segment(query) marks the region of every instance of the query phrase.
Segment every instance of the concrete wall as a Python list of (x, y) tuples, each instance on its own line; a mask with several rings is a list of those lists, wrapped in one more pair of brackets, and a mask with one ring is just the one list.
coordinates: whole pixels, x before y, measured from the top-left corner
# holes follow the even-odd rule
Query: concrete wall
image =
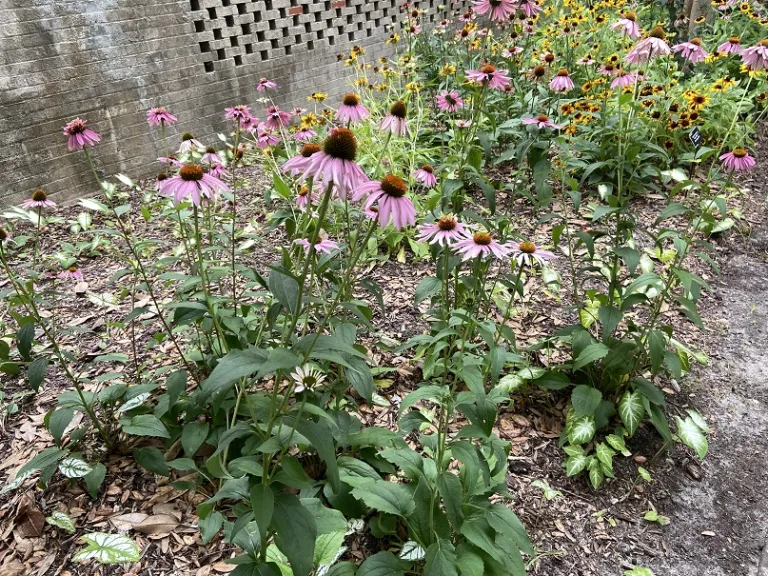
[[(306, 104), (306, 95), (317, 90), (337, 95), (347, 87), (343, 76), (349, 72), (335, 57), (355, 45), (366, 47), (369, 62), (384, 50), (389, 25), (402, 21), (401, 0), (338, 0), (316, 1), (284, 0), (0, 0), (0, 170), (2, 174), (0, 206), (21, 201), (39, 186), (60, 201), (96, 192), (82, 155), (68, 152), (61, 127), (76, 116), (87, 119), (90, 127), (103, 135), (96, 154), (100, 170), (109, 175), (119, 172), (142, 178), (158, 170), (154, 159), (161, 154), (161, 138), (148, 130), (145, 114), (148, 107), (164, 106), (179, 117), (179, 123), (168, 132), (172, 139), (185, 130), (192, 132), (201, 140), (208, 141), (227, 126), (223, 119), (224, 107), (242, 103), (254, 104), (260, 95), (254, 88), (262, 76), (279, 83), (272, 97), (283, 109)], [(428, 12), (427, 21), (444, 17), (440, 5), (452, 0), (424, 0), (410, 3)]]

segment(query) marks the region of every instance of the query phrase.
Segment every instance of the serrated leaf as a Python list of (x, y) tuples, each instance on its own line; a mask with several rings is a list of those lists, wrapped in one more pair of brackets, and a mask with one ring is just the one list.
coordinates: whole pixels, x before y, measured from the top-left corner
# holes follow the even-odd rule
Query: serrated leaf
[(63, 530), (70, 533), (74, 533), (76, 529), (74, 523), (70, 517), (63, 512), (59, 511), (54, 511), (50, 516), (46, 517), (46, 522)]
[(59, 464), (59, 471), (65, 476), (69, 478), (79, 478), (83, 477), (92, 471), (92, 467), (86, 462), (78, 458), (70, 457), (62, 460)]
[(126, 433), (138, 436), (148, 436), (166, 438), (170, 438), (170, 435), (165, 426), (158, 418), (150, 414), (146, 414), (133, 417), (129, 424), (124, 425), (122, 429)]
[(86, 548), (76, 553), (72, 558), (73, 561), (81, 561), (94, 560), (102, 564), (117, 564), (133, 562), (138, 562), (140, 559), (140, 552), (138, 547), (132, 539), (126, 536), (117, 534), (101, 533), (98, 532), (84, 535), (80, 538), (86, 542)]
[(439, 539), (431, 545), (430, 545), (426, 552), (426, 561), (424, 569), (424, 576), (458, 576), (457, 567), (457, 558), (455, 549), (453, 545), (450, 541), (443, 539)]
[(676, 416), (675, 419), (677, 426), (677, 434), (683, 443), (695, 451), (699, 458), (703, 460), (706, 456), (708, 449), (708, 442), (706, 436), (690, 416), (684, 420)]
[(642, 399), (642, 395), (638, 392), (627, 391), (622, 397), (619, 403), (618, 409), (619, 415), (623, 423), (627, 430), (628, 435), (631, 437), (637, 429), (645, 413), (645, 411)]

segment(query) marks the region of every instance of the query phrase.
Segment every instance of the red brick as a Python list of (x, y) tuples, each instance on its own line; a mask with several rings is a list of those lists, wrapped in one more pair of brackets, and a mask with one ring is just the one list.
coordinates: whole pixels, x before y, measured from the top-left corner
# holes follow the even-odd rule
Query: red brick
[(289, 9), (288, 14), (292, 16), (299, 15), (303, 13), (303, 7), (299, 6), (296, 6)]
[(342, 8), (346, 6), (346, 0), (338, 0), (334, 2), (331, 5), (333, 9)]

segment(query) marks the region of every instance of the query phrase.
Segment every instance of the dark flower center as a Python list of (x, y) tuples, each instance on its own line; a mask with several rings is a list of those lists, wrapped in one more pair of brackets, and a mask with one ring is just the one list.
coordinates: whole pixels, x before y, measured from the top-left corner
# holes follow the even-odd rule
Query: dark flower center
[(403, 100), (399, 100), (393, 104), (390, 109), (390, 113), (391, 115), (401, 119), (405, 119), (407, 114), (407, 109), (406, 105)]
[(216, 151), (215, 147), (211, 146), (207, 146), (205, 151), (207, 155), (208, 154), (216, 154)]
[(473, 235), (473, 240), (475, 244), (486, 246), (490, 245), (492, 241), (492, 238), (490, 234), (483, 232), (478, 232)]
[(633, 12), (627, 12), (623, 14), (623, 18), (631, 21), (635, 22), (637, 17), (635, 13)]
[(697, 38), (694, 38), (690, 40), (689, 39), (689, 43), (696, 45), (696, 46), (701, 47), (702, 43), (701, 39)]
[(483, 66), (480, 71), (484, 74), (488, 75), (492, 75), (496, 72), (496, 68), (492, 65), (488, 64), (484, 66)]
[(616, 76), (619, 77), (623, 77), (627, 75), (627, 72), (623, 70), (619, 70), (616, 72)]
[(568, 76), (568, 72), (567, 69), (563, 68), (559, 70), (558, 69), (557, 76), (562, 77), (566, 77)]
[(305, 186), (301, 188), (298, 193), (301, 197), (307, 196), (309, 193), (309, 188)]
[(74, 135), (75, 134), (80, 134), (86, 130), (86, 124), (84, 120), (76, 119), (70, 123), (69, 130), (70, 134)]
[(203, 167), (193, 164), (186, 164), (179, 169), (179, 174), (184, 181), (198, 181), (202, 180), (204, 173)]
[(660, 26), (656, 26), (650, 31), (649, 36), (652, 37), (662, 40), (666, 40), (666, 35), (664, 31)]
[(431, 174), (434, 172), (434, 169), (432, 165), (428, 164), (424, 164), (422, 167), (422, 170)]
[(615, 69), (615, 66), (611, 63), (606, 63), (604, 67), (606, 71), (611, 72)]
[(1, 242), (5, 241), (8, 237), (8, 234), (5, 229), (1, 228), (0, 229), (0, 242)]
[(193, 140), (194, 138), (194, 136), (192, 134), (188, 132), (184, 132), (182, 135), (182, 141), (186, 141)]
[(740, 38), (738, 37), (733, 36), (729, 38), (728, 42), (732, 44), (740, 44)]
[(534, 76), (537, 77), (542, 77), (546, 74), (546, 69), (542, 66), (536, 66), (533, 71)]
[(162, 172), (157, 175), (156, 180), (159, 181), (157, 182), (166, 180), (168, 177), (168, 175), (164, 172)]
[(47, 199), (47, 195), (42, 189), (38, 189), (33, 192), (32, 196), (32, 200), (40, 202), (48, 200)]
[(747, 151), (745, 149), (741, 148), (737, 148), (732, 151), (733, 156), (737, 158), (743, 158), (747, 155)]
[(446, 102), (451, 105), (455, 105), (456, 103), (456, 99), (450, 94), (446, 94), (445, 97)]
[(343, 98), (343, 104), (346, 106), (356, 106), (360, 104), (360, 97), (353, 93), (347, 93)]
[(541, 123), (545, 123), (549, 121), (549, 119), (547, 115), (542, 114), (538, 116), (537, 115), (536, 120)]
[(550, 53), (547, 53), (544, 58), (545, 62), (550, 63), (552, 63), (555, 59), (555, 58), (554, 54)]
[(396, 198), (400, 198), (405, 195), (407, 188), (406, 182), (402, 179), (394, 175), (390, 174), (382, 178), (381, 185), (382, 190), (389, 196)]
[(442, 231), (451, 231), (457, 228), (457, 222), (455, 218), (451, 216), (445, 216), (441, 218), (437, 221), (438, 228)]
[(308, 143), (303, 146), (301, 150), (301, 155), (305, 158), (309, 158), (314, 154), (321, 151), (321, 147), (319, 145), (312, 143)]
[(356, 160), (357, 146), (357, 142), (353, 133), (349, 130), (345, 128), (337, 128), (325, 140), (323, 149), (325, 153), (335, 158), (351, 161)]
[(77, 272), (78, 271), (78, 267), (74, 265), (68, 268), (68, 272), (72, 273), (73, 274)]
[(531, 254), (535, 253), (536, 249), (537, 249), (534, 243), (526, 241), (519, 244), (519, 248), (521, 252), (529, 254)]
[(706, 97), (702, 95), (698, 95), (694, 97), (693, 100), (695, 103), (700, 105), (705, 103), (706, 101)]
[(495, 8), (502, 5), (502, 0), (490, 0), (490, 5)]

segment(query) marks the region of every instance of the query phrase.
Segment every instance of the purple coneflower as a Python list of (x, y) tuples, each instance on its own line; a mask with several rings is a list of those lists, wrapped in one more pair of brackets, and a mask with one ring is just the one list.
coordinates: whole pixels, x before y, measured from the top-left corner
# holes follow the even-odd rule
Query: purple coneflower
[(419, 226), (416, 236), (416, 240), (420, 242), (427, 242), (430, 244), (437, 244), (445, 246), (450, 246), (457, 242), (469, 238), (464, 227), (451, 213), (443, 216), (434, 223), (424, 224)]
[(615, 89), (633, 85), (637, 79), (635, 75), (620, 69), (616, 71), (614, 79), (611, 84), (611, 89)]
[(352, 124), (357, 124), (368, 118), (370, 115), (369, 111), (362, 105), (360, 97), (356, 94), (352, 93), (348, 93), (343, 97), (341, 105), (336, 114), (336, 120), (343, 123)]
[(241, 130), (251, 133), (253, 133), (261, 123), (259, 117), (249, 116), (240, 121), (240, 126)]
[(434, 188), (437, 184), (437, 179), (434, 173), (434, 169), (432, 165), (428, 164), (423, 164), (422, 167), (414, 171), (413, 176), (418, 182), (422, 183), (424, 187), (429, 188)]
[(249, 106), (245, 105), (237, 105), (237, 106), (226, 108), (225, 118), (232, 120), (241, 125), (245, 121), (253, 117), (250, 111)]
[(171, 114), (163, 107), (156, 107), (147, 111), (147, 121), (150, 126), (157, 126), (162, 125), (171, 126), (177, 121), (177, 117)]
[(97, 133), (87, 128), (87, 121), (79, 118), (75, 118), (66, 125), (63, 130), (63, 134), (68, 137), (68, 148), (70, 151), (75, 150), (81, 150), (87, 146), (95, 146), (96, 143), (100, 142), (101, 138)]
[(572, 90), (574, 87), (574, 82), (570, 77), (567, 69), (562, 68), (554, 76), (549, 85), (550, 89), (557, 92), (566, 92)]
[(481, 15), (488, 13), (491, 20), (499, 21), (508, 19), (510, 15), (514, 14), (516, 1), (510, 0), (476, 0), (473, 4), (477, 13)]
[(218, 155), (216, 149), (212, 146), (207, 146), (201, 160), (202, 163), (206, 163), (210, 165), (215, 165), (221, 163), (221, 159)]
[(722, 161), (723, 165), (729, 172), (736, 171), (748, 171), (756, 165), (756, 162), (754, 158), (750, 156), (747, 150), (743, 148), (736, 148), (729, 152), (722, 155), (718, 158)]
[(620, 30), (623, 35), (635, 40), (641, 36), (640, 28), (636, 21), (637, 18), (635, 12), (627, 12), (621, 15), (623, 17), (609, 27), (613, 30)]
[(586, 66), (591, 65), (595, 62), (589, 53), (581, 58), (576, 62), (579, 63), (577, 64)]
[(671, 50), (666, 41), (666, 35), (664, 31), (660, 26), (656, 26), (651, 31), (647, 37), (639, 41), (631, 51), (625, 56), (625, 60), (630, 63), (637, 65), (645, 63), (658, 56), (663, 56), (671, 54)]
[(316, 135), (317, 137), (317, 132), (310, 128), (302, 128), (294, 134), (294, 139), (298, 142), (308, 142), (312, 140)]
[(531, 18), (543, 10), (542, 9), (535, 0), (526, 0), (520, 4), (519, 8), (523, 11), (527, 18)]
[(256, 91), (264, 91), (268, 89), (272, 89), (277, 87), (276, 83), (265, 78), (261, 78), (258, 83), (256, 87)]
[(200, 142), (194, 138), (192, 134), (188, 132), (182, 133), (182, 141), (180, 146), (177, 152), (179, 154), (185, 154), (194, 151), (204, 150), (205, 146)]
[(459, 241), (453, 245), (453, 250), (458, 254), (463, 255), (462, 261), (466, 261), (476, 257), (492, 256), (501, 259), (509, 255), (509, 248), (500, 244), (487, 232), (478, 232), (465, 239)]
[(83, 277), (82, 271), (75, 265), (73, 265), (62, 271), (57, 275), (57, 278), (62, 280), (81, 281)]
[(336, 193), (340, 199), (345, 200), (350, 192), (369, 180), (355, 161), (357, 156), (357, 141), (354, 135), (348, 128), (337, 128), (330, 132), (324, 142), (322, 150), (313, 154), (302, 175), (302, 179), (312, 178), (316, 181), (321, 180), (325, 186), (334, 185)]
[(309, 187), (303, 186), (298, 192), (296, 200), (296, 205), (301, 209), (306, 209), (310, 205), (316, 205), (319, 199), (319, 195), (314, 192), (310, 192)]
[(460, 120), (456, 120), (456, 126), (463, 129), (465, 128), (469, 128), (472, 124), (472, 120), (458, 119)]
[(519, 265), (532, 265), (534, 262), (542, 265), (547, 261), (557, 257), (553, 252), (540, 249), (532, 242), (525, 241), (521, 243), (511, 242), (506, 245), (511, 252), (512, 256)]
[(273, 105), (266, 109), (268, 116), (265, 123), (268, 128), (272, 130), (279, 130), (281, 127), (286, 126), (290, 123), (291, 115), (287, 112), (281, 111), (277, 106)]
[(709, 54), (703, 49), (701, 40), (698, 38), (694, 38), (688, 41), (678, 44), (672, 47), (673, 52), (680, 52), (682, 57), (693, 63), (702, 62)]
[(560, 129), (561, 125), (552, 122), (547, 115), (541, 114), (534, 118), (526, 118), (521, 121), (525, 125), (535, 125), (539, 128), (545, 128)]
[(502, 56), (509, 59), (513, 58), (518, 54), (523, 52), (523, 48), (516, 46), (510, 46), (502, 50)]
[(447, 90), (442, 92), (435, 97), (435, 100), (440, 110), (446, 112), (455, 112), (464, 107), (464, 102), (457, 91), (453, 90), (449, 91)]
[(371, 181), (356, 188), (353, 194), (353, 200), (358, 201), (365, 197), (365, 210), (377, 203), (378, 222), (381, 227), (385, 227), (391, 220), (394, 227), (399, 230), (406, 226), (415, 224), (415, 208), (411, 200), (406, 196), (407, 188), (406, 182), (397, 176), (389, 174), (380, 181)]
[(172, 165), (176, 167), (180, 167), (184, 164), (178, 160), (175, 156), (171, 156), (169, 157), (159, 157), (157, 158), (158, 162), (159, 162)]
[(309, 254), (310, 248), (314, 248), (316, 253), (325, 253), (330, 254), (334, 250), (338, 249), (338, 244), (335, 242), (327, 239), (319, 241), (312, 245), (310, 241), (306, 239), (297, 239), (292, 243), (303, 246), (305, 254)]
[(763, 70), (768, 68), (768, 40), (762, 40), (755, 46), (745, 49), (742, 54), (742, 60), (744, 65), (748, 66), (751, 70), (756, 71)]
[(497, 70), (492, 64), (487, 64), (479, 70), (466, 70), (465, 73), (468, 80), (488, 87), (492, 89), (503, 90), (510, 84), (510, 78), (507, 74), (508, 70)]
[(56, 206), (54, 202), (48, 199), (45, 191), (39, 188), (33, 192), (31, 198), (24, 201), (23, 206), (26, 209), (39, 208), (52, 208)]
[(391, 106), (389, 114), (381, 121), (380, 128), (396, 136), (404, 137), (408, 135), (408, 127), (406, 118), (407, 114), (407, 108), (405, 103), (403, 100), (399, 100)]
[(610, 63), (606, 63), (600, 67), (599, 72), (604, 75), (612, 76), (615, 75), (618, 70), (614, 64)]
[(742, 54), (743, 50), (741, 46), (739, 37), (735, 36), (731, 37), (725, 42), (719, 46), (718, 45), (717, 52), (725, 54)]
[(163, 180), (159, 185), (160, 193), (165, 196), (173, 197), (173, 201), (176, 206), (188, 197), (195, 206), (199, 206), (202, 199), (213, 199), (218, 193), (230, 190), (221, 180), (204, 171), (203, 167), (196, 164), (185, 164), (180, 169), (177, 175)]
[(290, 172), (293, 177), (300, 173), (305, 171), (308, 167), (311, 161), (311, 157), (315, 154), (321, 152), (322, 148), (318, 145), (313, 143), (308, 143), (303, 146), (299, 154), (290, 159), (284, 164), (282, 168), (284, 172)]

